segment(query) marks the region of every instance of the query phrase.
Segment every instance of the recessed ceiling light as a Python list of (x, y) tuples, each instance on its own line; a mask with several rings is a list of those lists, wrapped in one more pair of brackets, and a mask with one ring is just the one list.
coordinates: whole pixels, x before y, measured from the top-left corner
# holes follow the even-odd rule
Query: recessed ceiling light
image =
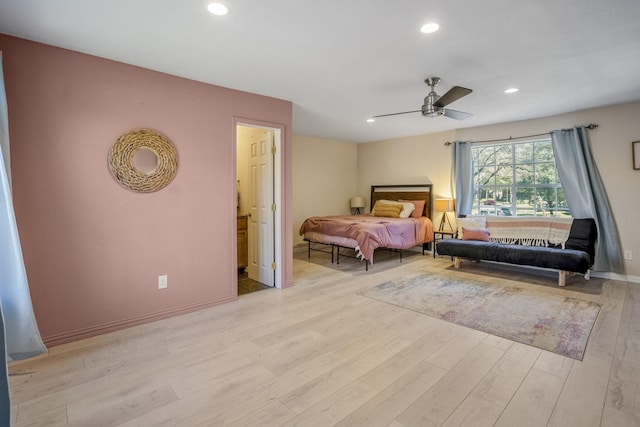
[(375, 122), (375, 119), (371, 118), (369, 118), (366, 120), (368, 123), (372, 123)]
[(439, 28), (439, 24), (435, 23), (427, 23), (421, 27), (421, 32), (424, 33), (431, 33), (436, 32)]
[(509, 94), (514, 93), (519, 91), (519, 89), (517, 88), (509, 88), (504, 91), (504, 93)]
[(212, 14), (220, 16), (222, 15), (226, 15), (228, 12), (228, 8), (224, 5), (221, 3), (212, 2), (214, 3), (209, 3), (207, 6), (207, 10)]

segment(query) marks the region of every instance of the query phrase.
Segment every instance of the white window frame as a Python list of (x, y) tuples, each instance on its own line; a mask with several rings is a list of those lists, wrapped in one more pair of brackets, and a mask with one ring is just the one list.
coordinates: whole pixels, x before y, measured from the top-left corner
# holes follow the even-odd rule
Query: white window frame
[[(565, 217), (570, 216), (560, 181), (558, 176), (555, 155), (552, 151), (553, 161), (535, 159), (535, 144), (551, 144), (551, 138), (542, 138), (515, 142), (487, 143), (474, 145), (471, 149), (473, 162), (473, 193), (472, 214), (526, 216), (560, 216)], [(476, 162), (478, 156), (477, 151), (491, 146), (495, 150), (506, 145), (511, 146), (511, 162), (508, 166), (512, 168), (511, 184), (497, 184), (497, 168), (493, 176), (493, 183), (479, 185), (477, 175), (479, 171)], [(555, 171), (556, 182), (546, 183), (536, 183), (537, 168), (542, 165), (547, 165), (552, 164)], [(516, 163), (516, 145), (532, 144), (534, 154), (531, 162)], [(527, 208), (525, 214), (522, 207), (518, 212), (518, 189), (527, 189), (533, 191), (531, 206)], [(531, 165), (533, 176), (533, 183), (519, 184), (517, 180), (518, 174), (518, 166)], [(551, 205), (544, 207), (542, 203), (549, 203), (539, 196), (539, 190), (553, 189), (553, 198)], [(511, 194), (506, 196), (510, 201), (500, 203), (496, 194), (504, 193), (504, 188), (508, 188)], [(488, 193), (493, 195), (493, 206), (482, 202), (487, 200), (480, 196)], [(558, 207), (558, 195), (560, 191), (562, 205)], [(494, 168), (500, 166), (493, 163)]]

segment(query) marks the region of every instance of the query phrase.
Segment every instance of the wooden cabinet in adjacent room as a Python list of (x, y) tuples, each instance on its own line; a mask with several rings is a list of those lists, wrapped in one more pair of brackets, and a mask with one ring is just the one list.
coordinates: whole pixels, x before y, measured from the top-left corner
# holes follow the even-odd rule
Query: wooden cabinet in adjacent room
[(237, 265), (238, 269), (244, 269), (248, 264), (248, 238), (247, 219), (247, 215), (237, 216)]

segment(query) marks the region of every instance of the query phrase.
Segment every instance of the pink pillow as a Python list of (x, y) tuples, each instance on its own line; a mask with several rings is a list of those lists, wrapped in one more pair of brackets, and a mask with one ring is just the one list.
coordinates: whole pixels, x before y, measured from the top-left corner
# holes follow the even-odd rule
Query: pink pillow
[(462, 228), (463, 235), (461, 239), (465, 240), (490, 241), (489, 237), (490, 235), (489, 231), (484, 229), (470, 229), (463, 227)]
[(425, 201), (423, 200), (399, 200), (397, 201), (406, 203), (409, 202), (413, 204), (414, 204), (415, 208), (413, 212), (412, 212), (410, 216), (414, 218), (419, 218), (423, 216), (424, 207), (425, 205)]

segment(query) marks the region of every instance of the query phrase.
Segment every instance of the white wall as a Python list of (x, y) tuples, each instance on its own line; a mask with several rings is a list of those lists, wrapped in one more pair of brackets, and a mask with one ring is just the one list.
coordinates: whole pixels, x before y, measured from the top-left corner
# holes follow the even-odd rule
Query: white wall
[(479, 140), (512, 137), (541, 133), (553, 130), (592, 123), (599, 124), (598, 128), (589, 132), (592, 151), (601, 177), (607, 192), (617, 226), (623, 250), (632, 250), (633, 260), (625, 262), (627, 276), (634, 276), (631, 280), (640, 280), (640, 230), (637, 218), (640, 211), (640, 171), (632, 169), (632, 142), (640, 139), (640, 102), (636, 102), (582, 111), (545, 118), (466, 129), (462, 129), (457, 132), (457, 140)]
[[(633, 259), (624, 263), (629, 280), (640, 282), (640, 229), (637, 218), (640, 207), (640, 171), (633, 170), (631, 142), (640, 140), (640, 101), (531, 120), (515, 122), (360, 144), (326, 140), (298, 135), (294, 135), (293, 154), (294, 240), (294, 244), (302, 242), (297, 232), (301, 223), (307, 216), (349, 213), (348, 199), (357, 193), (367, 199), (367, 212), (371, 185), (418, 184), (433, 183), (434, 198), (450, 196), (451, 149), (443, 142), (458, 140), (482, 140), (515, 137), (548, 132), (552, 130), (594, 123), (600, 127), (589, 132), (593, 153), (613, 210), (623, 250), (632, 250)], [(434, 224), (439, 222), (441, 214), (434, 214)]]
[[(593, 123), (598, 124), (598, 128), (589, 132), (594, 157), (610, 201), (619, 232), (622, 248), (633, 252), (633, 260), (625, 261), (626, 273), (631, 279), (640, 281), (640, 229), (637, 218), (640, 207), (640, 171), (632, 169), (631, 141), (640, 140), (640, 102), (587, 110), (552, 117), (480, 127), (461, 129), (454, 132), (427, 135), (362, 144), (358, 145), (359, 187), (361, 193), (372, 184), (405, 184), (427, 182), (433, 183), (434, 198), (450, 195), (451, 148), (443, 145), (444, 141), (463, 140), (480, 140), (515, 137), (548, 132), (552, 130)], [(434, 223), (438, 223), (440, 217), (434, 217)]]
[[(358, 153), (359, 191), (366, 196), (368, 213), (370, 202), (370, 189), (372, 185), (398, 185), (421, 184), (433, 184), (432, 191), (433, 199), (451, 196), (450, 180), (451, 168), (451, 149), (443, 144), (447, 141), (454, 141), (455, 132), (438, 133), (408, 137), (362, 144), (358, 144)], [(435, 224), (439, 223), (441, 214), (432, 213)]]
[(358, 144), (299, 135), (293, 135), (293, 165), (292, 169), (293, 177), (293, 245), (304, 242), (298, 231), (305, 218), (312, 216), (335, 215), (346, 215), (350, 213), (350, 206), (349, 201), (352, 196), (358, 195)]

